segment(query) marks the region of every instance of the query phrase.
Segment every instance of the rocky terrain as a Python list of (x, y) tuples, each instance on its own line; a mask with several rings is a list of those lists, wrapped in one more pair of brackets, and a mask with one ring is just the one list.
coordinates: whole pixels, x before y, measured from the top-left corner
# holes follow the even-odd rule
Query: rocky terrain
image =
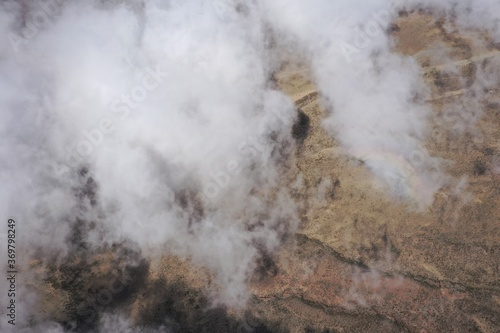
[[(142, 260), (138, 251), (135, 264), (123, 264), (120, 258), (131, 255), (130, 248), (117, 244), (86, 253), (84, 235), (73, 234), (82, 254), (48, 264), (40, 258), (32, 259), (32, 269), (46, 281), (44, 285), (32, 286), (41, 296), (41, 311), (33, 317), (34, 321), (50, 318), (66, 325), (67, 330), (89, 331), (103, 313), (113, 313), (118, 306), (126, 310), (135, 325), (157, 329), (167, 327), (177, 332), (439, 332), (500, 332), (500, 85), (486, 91), (478, 89), (479, 69), (497, 78), (500, 73), (500, 45), (495, 45), (483, 31), (453, 30), (453, 24), (423, 12), (402, 14), (391, 26), (394, 51), (414, 58), (420, 65), (431, 96), (426, 102), (432, 105), (431, 125), (426, 146), (431, 155), (445, 159), (446, 186), (436, 193), (432, 207), (421, 209), (411, 202), (390, 196), (362, 161), (348, 156), (322, 127), (325, 112), (321, 96), (312, 82), (311, 73), (306, 63), (288, 62), (274, 76), (274, 84), (294, 100), (299, 114), (291, 133), (297, 142), (284, 178), (299, 209), (301, 225), (298, 233), (284, 236), (281, 249), (273, 253), (263, 253), (249, 285), (251, 297), (246, 308), (236, 309), (210, 304), (210, 290), (214, 288), (210, 272), (183, 259), (169, 256), (151, 262)], [(81, 195), (91, 198), (94, 194), (90, 177)], [(418, 192), (420, 184), (417, 177), (411, 180)], [(402, 161), (382, 153), (380, 158)], [(104, 285), (107, 294), (100, 293)]]

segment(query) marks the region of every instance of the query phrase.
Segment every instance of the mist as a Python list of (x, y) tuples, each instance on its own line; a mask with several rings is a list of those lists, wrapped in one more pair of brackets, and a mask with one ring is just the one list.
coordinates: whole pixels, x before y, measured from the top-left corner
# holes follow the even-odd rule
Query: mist
[[(314, 81), (328, 114), (322, 125), (347, 153), (364, 162), (389, 194), (425, 210), (433, 203), (435, 193), (448, 181), (440, 158), (430, 155), (425, 147), (430, 109), (420, 66), (413, 58), (393, 53), (388, 28), (401, 9), (429, 8), (454, 17), (461, 26), (486, 28), (500, 42), (499, 18), (492, 16), (499, 11), (497, 1), (461, 2), (446, 5), (425, 1), (328, 1), (324, 0), (222, 1), (71, 1), (4, 1), (0, 3), (0, 105), (1, 211), (18, 221), (18, 266), (23, 268), (22, 278), (25, 284), (34, 283), (28, 264), (34, 256), (49, 263), (63, 263), (76, 256), (99, 251), (114, 244), (130, 244), (136, 257), (122, 259), (131, 267), (143, 267), (138, 264), (165, 254), (186, 258), (213, 274), (215, 287), (208, 292), (212, 304), (244, 308), (250, 296), (247, 286), (255, 271), (259, 257), (276, 252), (284, 239), (296, 231), (301, 221), (285, 177), (297, 145), (291, 130), (299, 114), (291, 99), (269, 82), (285, 60), (281, 54), (299, 54), (312, 69)], [(46, 322), (30, 328), (28, 314), (37, 311), (37, 302), (20, 299), (18, 325), (27, 331), (69, 331), (60, 323)], [(96, 322), (95, 331), (134, 332), (133, 324), (118, 315), (105, 314)], [(10, 329), (3, 320), (0, 325), (2, 331)], [(157, 331), (169, 331), (168, 324)]]

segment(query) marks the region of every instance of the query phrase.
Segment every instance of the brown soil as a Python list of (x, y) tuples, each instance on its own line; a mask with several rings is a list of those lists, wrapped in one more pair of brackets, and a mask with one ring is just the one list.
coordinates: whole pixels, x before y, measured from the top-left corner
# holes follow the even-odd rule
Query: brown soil
[[(178, 322), (178, 329), (185, 332), (251, 332), (301, 332), (500, 332), (500, 174), (495, 168), (500, 159), (500, 87), (493, 88), (478, 97), (473, 88), (475, 75), (479, 68), (498, 73), (500, 69), (499, 52), (490, 46), (481, 32), (460, 33), (443, 29), (443, 22), (425, 14), (410, 14), (395, 21), (393, 31), (396, 51), (416, 58), (422, 66), (424, 76), (429, 85), (433, 110), (431, 134), (426, 145), (431, 154), (448, 160), (446, 171), (452, 181), (436, 194), (434, 204), (425, 211), (417, 211), (408, 203), (394, 200), (374, 185), (375, 180), (363, 163), (347, 156), (321, 126), (325, 115), (306, 67), (286, 67), (274, 76), (277, 86), (293, 98), (302, 113), (299, 123), (293, 130), (299, 144), (288, 180), (291, 184), (300, 179), (304, 185), (291, 190), (300, 208), (302, 226), (298, 234), (287, 240), (282, 249), (265, 260), (257, 278), (251, 281), (252, 298), (246, 312), (209, 306), (204, 290), (212, 284), (209, 273), (177, 258), (167, 257), (150, 266), (147, 281), (142, 281), (134, 297), (125, 297), (120, 301), (130, 309), (131, 317), (139, 324), (159, 324), (166, 314)], [(463, 106), (472, 108), (477, 120), (458, 131), (446, 113)], [(46, 304), (67, 299), (68, 293), (61, 292), (48, 296), (54, 283), (45, 288)], [(467, 187), (460, 188), (461, 179), (466, 180)], [(77, 264), (68, 263), (69, 267), (77, 268)]]

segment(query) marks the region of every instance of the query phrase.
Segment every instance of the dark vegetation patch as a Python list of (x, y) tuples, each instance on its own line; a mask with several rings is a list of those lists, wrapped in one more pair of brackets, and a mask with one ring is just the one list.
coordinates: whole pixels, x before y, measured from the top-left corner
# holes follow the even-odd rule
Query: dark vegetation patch
[(227, 333), (242, 332), (269, 333), (273, 332), (263, 323), (251, 315), (247, 315), (244, 319), (238, 319), (230, 315), (225, 307), (212, 307), (209, 301), (201, 291), (190, 288), (184, 281), (180, 280), (168, 281), (160, 278), (149, 285), (141, 295), (141, 307), (139, 311), (139, 322), (137, 323), (139, 327), (155, 327), (166, 326), (174, 333), (205, 333), (214, 332)]
[(483, 160), (478, 158), (478, 159), (475, 160), (473, 164), (473, 174), (476, 176), (481, 176), (485, 174), (486, 173), (488, 169), (486, 164)]
[(297, 119), (292, 128), (292, 136), (298, 143), (302, 144), (307, 137), (309, 133), (310, 125), (310, 118), (303, 111), (299, 109)]
[[(66, 332), (89, 332), (104, 333), (99, 327), (100, 320), (105, 313), (120, 313), (131, 316), (134, 308), (135, 327), (146, 331), (158, 329), (163, 326), (173, 333), (192, 333), (217, 332), (224, 333), (243, 332), (266, 333), (277, 332), (268, 328), (265, 323), (249, 314), (244, 320), (231, 315), (225, 307), (214, 307), (202, 290), (194, 289), (186, 284), (182, 279), (167, 281), (164, 277), (152, 278), (149, 273), (151, 264), (142, 254), (139, 248), (131, 241), (123, 241), (119, 243), (106, 243), (106, 233), (100, 229), (100, 219), (88, 220), (85, 216), (99, 216), (99, 214), (84, 214), (90, 210), (100, 212), (98, 191), (99, 187), (92, 177), (89, 169), (83, 168), (79, 171), (80, 185), (73, 190), (78, 203), (75, 216), (67, 221), (70, 226), (70, 231), (67, 236), (68, 253), (61, 255), (54, 254), (48, 256), (40, 251), (38, 258), (46, 267), (45, 283), (67, 297), (66, 303), (61, 305), (64, 316), (61, 322)], [(176, 202), (187, 212), (193, 214), (193, 224), (205, 214), (195, 194), (190, 191), (180, 191), (176, 196)], [(258, 274), (265, 276), (274, 274), (276, 265), (270, 255), (262, 252), (258, 264)], [(102, 239), (102, 243), (90, 242), (89, 238)]]

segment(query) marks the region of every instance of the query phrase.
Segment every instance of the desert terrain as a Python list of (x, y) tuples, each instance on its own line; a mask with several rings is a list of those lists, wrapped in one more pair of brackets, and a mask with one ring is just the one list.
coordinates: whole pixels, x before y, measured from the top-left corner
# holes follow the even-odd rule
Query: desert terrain
[[(164, 317), (170, 318), (169, 327), (177, 332), (364, 332), (480, 332), (489, 333), (500, 332), (500, 141), (500, 86), (484, 91), (477, 91), (474, 84), (478, 68), (498, 76), (500, 72), (500, 45), (494, 44), (484, 32), (443, 29), (443, 25), (454, 25), (424, 12), (403, 13), (390, 25), (394, 51), (414, 58), (420, 65), (431, 96), (425, 102), (432, 106), (431, 125), (426, 146), (430, 154), (444, 159), (445, 173), (449, 178), (447, 185), (438, 191), (431, 206), (423, 209), (404, 199), (392, 197), (361, 160), (349, 156), (321, 125), (326, 113), (321, 95), (316, 89), (307, 63), (286, 62), (273, 78), (273, 84), (293, 99), (299, 115), (292, 131), (297, 143), (289, 159), (283, 179), (299, 209), (300, 227), (297, 233), (284, 236), (279, 251), (263, 254), (249, 283), (251, 297), (245, 309), (210, 304), (209, 293), (215, 288), (209, 271), (191, 263), (189, 259), (167, 256), (151, 261), (143, 261), (137, 253), (137, 263), (123, 265), (120, 258), (134, 256), (130, 249), (117, 244), (87, 253), (82, 235), (75, 231), (75, 252), (83, 254), (48, 264), (41, 258), (32, 258), (31, 269), (45, 279), (43, 284), (30, 286), (40, 295), (41, 309), (33, 317), (33, 323), (47, 318), (65, 324), (69, 332), (91, 330), (93, 321), (104, 312), (113, 312), (116, 308), (125, 309), (135, 325), (155, 330), (165, 325)], [(87, 309), (84, 300), (108, 283), (116, 270), (127, 273), (128, 277), (109, 301)], [(81, 196), (92, 198), (94, 189), (89, 177)]]

